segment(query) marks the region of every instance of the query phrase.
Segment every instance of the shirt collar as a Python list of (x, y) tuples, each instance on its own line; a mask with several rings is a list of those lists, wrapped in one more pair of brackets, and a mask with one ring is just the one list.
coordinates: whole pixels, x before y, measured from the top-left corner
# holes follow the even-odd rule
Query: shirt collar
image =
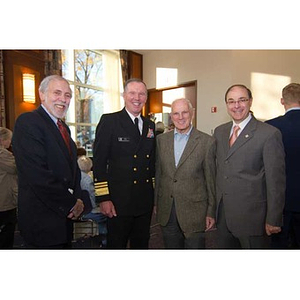
[(59, 120), (51, 114), (42, 103), (41, 105), (42, 107), (53, 121), (57, 126), (57, 122)]
[(140, 120), (141, 120), (141, 114), (140, 114), (137, 116), (135, 116), (129, 112), (126, 108), (125, 106), (125, 109), (128, 114), (132, 120), (134, 123), (134, 121), (136, 117)]
[(188, 132), (184, 133), (177, 132), (179, 131), (175, 128), (174, 129), (174, 135), (179, 134), (180, 134), (184, 135), (189, 136), (193, 128), (193, 126), (191, 126)]
[(287, 110), (286, 110), (285, 114), (286, 113), (293, 110), (300, 110), (300, 107), (293, 107), (291, 108), (290, 108)]
[(238, 125), (240, 129), (239, 132), (240, 132), (244, 129), (251, 119), (252, 118), (252, 114), (250, 112), (248, 116), (248, 117), (240, 123), (238, 124), (236, 124), (233, 120), (233, 123), (232, 130), (234, 126), (237, 125)]

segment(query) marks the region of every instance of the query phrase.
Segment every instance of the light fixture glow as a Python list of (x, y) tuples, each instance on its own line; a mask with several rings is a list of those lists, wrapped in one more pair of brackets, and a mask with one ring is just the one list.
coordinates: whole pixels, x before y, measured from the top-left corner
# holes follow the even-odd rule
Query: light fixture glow
[(35, 75), (26, 73), (24, 73), (23, 76), (23, 101), (29, 103), (34, 103), (36, 102), (35, 97)]

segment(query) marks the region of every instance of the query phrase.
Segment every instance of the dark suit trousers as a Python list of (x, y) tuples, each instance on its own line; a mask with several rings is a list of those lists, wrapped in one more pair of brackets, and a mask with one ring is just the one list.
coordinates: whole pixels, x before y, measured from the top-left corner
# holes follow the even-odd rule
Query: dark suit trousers
[(13, 248), (14, 240), (14, 235), (15, 227), (17, 220), (17, 210), (16, 208), (14, 209), (0, 212), (0, 249), (11, 249)]
[(300, 247), (300, 213), (298, 212), (286, 212), (285, 210), (283, 218), (283, 225), (282, 230), (280, 233), (272, 235), (272, 248), (275, 249), (286, 249), (290, 248), (295, 249), (299, 249)]
[(223, 205), (222, 199), (219, 206), (217, 224), (217, 248), (222, 249), (265, 249), (270, 248), (270, 238), (266, 234), (262, 236), (236, 236), (231, 232), (229, 230), (226, 223), (226, 219), (224, 210)]
[(118, 216), (107, 219), (107, 231), (108, 229), (107, 238), (107, 249), (126, 249), (129, 241), (129, 245), (130, 249), (148, 249), (149, 240), (150, 236), (150, 226), (152, 214), (152, 210), (151, 212), (138, 216)]
[(173, 201), (172, 209), (169, 220), (166, 226), (161, 226), (163, 235), (164, 244), (165, 248), (170, 249), (201, 249), (205, 248), (205, 233), (201, 232), (183, 233), (178, 222), (177, 217), (175, 206)]

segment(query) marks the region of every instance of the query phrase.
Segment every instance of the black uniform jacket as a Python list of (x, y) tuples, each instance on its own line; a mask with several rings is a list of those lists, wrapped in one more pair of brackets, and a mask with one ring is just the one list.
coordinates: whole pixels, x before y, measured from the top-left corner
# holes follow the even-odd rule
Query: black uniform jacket
[(96, 130), (96, 137), (94, 145), (93, 158), (94, 163), (93, 166), (95, 186), (96, 201), (100, 202), (108, 200), (112, 201), (116, 209), (117, 214), (125, 216), (139, 215), (151, 211), (153, 207), (153, 183), (155, 172), (155, 124), (151, 121), (143, 117), (143, 131), (141, 136), (125, 109), (114, 113), (102, 115)]

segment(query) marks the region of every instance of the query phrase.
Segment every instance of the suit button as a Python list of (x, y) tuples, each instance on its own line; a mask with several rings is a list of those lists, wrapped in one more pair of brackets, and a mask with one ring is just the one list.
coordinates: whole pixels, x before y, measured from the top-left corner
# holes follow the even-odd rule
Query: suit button
[(137, 155), (132, 156), (135, 158), (137, 158)]
[(134, 170), (136, 173), (137, 169), (138, 168), (133, 168), (133, 172)]
[(149, 158), (150, 156), (151, 155), (146, 155), (146, 158)]
[(137, 184), (137, 181), (136, 180), (132, 183)]
[(176, 183), (177, 181), (177, 179), (174, 179), (173, 182)]

